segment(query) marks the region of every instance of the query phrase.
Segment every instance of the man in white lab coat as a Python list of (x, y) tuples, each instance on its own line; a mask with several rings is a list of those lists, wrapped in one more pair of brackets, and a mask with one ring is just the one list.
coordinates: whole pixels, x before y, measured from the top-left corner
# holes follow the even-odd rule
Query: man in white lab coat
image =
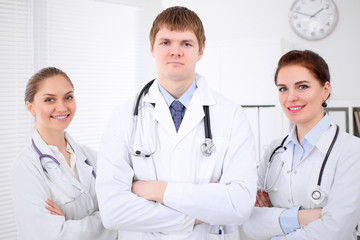
[[(255, 202), (257, 177), (254, 142), (250, 127), (241, 107), (218, 93), (209, 89), (204, 78), (195, 73), (196, 64), (202, 57), (205, 44), (205, 38), (203, 26), (196, 13), (184, 7), (171, 7), (159, 14), (154, 22), (150, 33), (151, 53), (155, 60), (158, 72), (158, 76), (145, 93), (137, 96), (118, 107), (112, 116), (103, 137), (98, 156), (98, 176), (96, 187), (102, 219), (105, 227), (116, 230), (139, 232), (143, 239), (229, 239), (239, 239), (237, 225), (241, 224), (249, 218)], [(206, 152), (201, 147), (206, 137), (211, 138), (215, 146)], [(138, 109), (137, 120), (134, 121), (134, 109)], [(205, 113), (204, 106), (208, 106), (209, 114)], [(210, 124), (206, 124), (205, 114)]]

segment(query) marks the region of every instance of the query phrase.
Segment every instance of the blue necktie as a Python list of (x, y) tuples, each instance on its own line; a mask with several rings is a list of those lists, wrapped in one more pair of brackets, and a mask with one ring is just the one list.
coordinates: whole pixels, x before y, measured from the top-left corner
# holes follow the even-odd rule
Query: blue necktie
[(184, 105), (179, 101), (177, 100), (175, 100), (171, 103), (170, 107), (174, 110), (172, 111), (171, 112), (172, 116), (175, 126), (177, 132), (179, 128), (182, 121), (183, 116), (183, 112), (185, 109)]

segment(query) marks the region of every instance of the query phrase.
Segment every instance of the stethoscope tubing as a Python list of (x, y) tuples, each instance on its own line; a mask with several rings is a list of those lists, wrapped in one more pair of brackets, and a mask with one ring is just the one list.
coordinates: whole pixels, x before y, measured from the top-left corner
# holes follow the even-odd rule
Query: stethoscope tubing
[[(135, 139), (135, 133), (138, 120), (138, 115), (140, 107), (141, 100), (148, 92), (152, 84), (154, 83), (155, 79), (153, 79), (146, 84), (140, 92), (137, 98), (134, 109), (133, 116), (133, 125), (130, 139), (129, 143), (128, 148), (131, 154), (131, 155), (139, 157), (149, 157), (157, 151), (159, 139), (157, 129), (157, 121), (155, 124), (155, 132), (156, 130), (155, 136), (156, 140), (155, 150), (149, 153), (144, 153), (138, 149), (134, 151), (133, 146)], [(212, 141), (212, 136), (210, 120), (209, 106), (203, 104), (204, 116), (204, 124), (205, 140), (203, 144), (201, 145), (201, 149), (202, 153), (206, 156), (210, 156), (212, 152), (214, 152), (216, 148)], [(151, 104), (155, 107), (154, 103)]]
[[(60, 167), (60, 162), (54, 157), (48, 154), (43, 154), (38, 148), (35, 143), (33, 139), (32, 140), (32, 145), (36, 152), (38, 153), (41, 166), (42, 166), (43, 171), (47, 173), (47, 171), (43, 166), (41, 163), (41, 160), (44, 158), (49, 158), (53, 161)], [(94, 170), (92, 170), (92, 174), (95, 179), (96, 179), (96, 174)], [(87, 158), (84, 162), (88, 165), (91, 166), (91, 165), (88, 160)]]
[[(264, 182), (264, 186), (262, 189), (267, 192), (271, 190), (274, 186), (279, 177), (281, 169), (284, 164), (283, 162), (280, 169), (280, 170), (277, 175), (278, 175), (273, 184), (268, 188), (266, 188), (267, 179), (270, 166), (273, 160), (274, 156), (279, 149), (284, 148), (284, 151), (286, 151), (286, 147), (283, 146), (284, 143), (288, 136), (286, 136), (282, 141), (280, 145), (274, 149), (269, 158), (268, 165), (267, 169), (266, 170)], [(320, 189), (323, 173), (328, 159), (335, 143), (337, 139), (339, 132), (339, 127), (340, 126), (336, 125), (336, 131), (332, 141), (325, 156), (320, 170), (317, 184), (317, 188)]]

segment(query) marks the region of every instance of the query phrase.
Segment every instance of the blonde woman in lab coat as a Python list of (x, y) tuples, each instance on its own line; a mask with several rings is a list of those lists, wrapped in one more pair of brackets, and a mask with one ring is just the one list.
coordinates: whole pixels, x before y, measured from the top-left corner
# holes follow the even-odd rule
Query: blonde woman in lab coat
[(279, 100), (287, 117), (294, 125), (288, 136), (285, 140), (278, 140), (273, 142), (258, 171), (260, 192), (258, 191), (256, 207), (249, 221), (243, 225), (243, 231), (254, 239), (290, 239), (345, 240), (356, 239), (355, 228), (360, 218), (360, 139), (340, 130), (337, 135), (337, 127), (324, 112), (327, 105), (326, 101), (330, 94), (330, 76), (328, 66), (324, 60), (317, 54), (309, 50), (301, 51), (294, 50), (287, 53), (279, 61), (275, 76), (275, 80), (279, 93)]
[(20, 239), (38, 240), (61, 239), (88, 239), (101, 240), (116, 239), (117, 233), (104, 228), (100, 216), (94, 187), (96, 176), (96, 153), (90, 149), (75, 142), (65, 130), (71, 122), (75, 114), (76, 106), (73, 84), (67, 75), (59, 69), (52, 67), (48, 67), (39, 71), (31, 77), (26, 87), (25, 100), (28, 111), (36, 118), (36, 129), (28, 146), (19, 156), (12, 169), (11, 173), (13, 186), (14, 204)]

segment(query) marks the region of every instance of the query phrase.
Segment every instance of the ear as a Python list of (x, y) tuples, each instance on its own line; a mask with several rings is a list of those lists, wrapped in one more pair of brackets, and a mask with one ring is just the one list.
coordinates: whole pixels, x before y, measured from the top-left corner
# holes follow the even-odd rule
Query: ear
[(27, 109), (35, 118), (36, 114), (33, 104), (28, 101), (27, 100), (26, 104)]
[(150, 51), (152, 56), (155, 58), (155, 54), (154, 51), (153, 46), (150, 46)]
[(326, 101), (329, 97), (330, 95), (331, 85), (330, 87), (330, 83), (328, 80), (326, 83), (325, 81), (324, 90), (324, 99), (322, 100)]
[(205, 47), (205, 43), (204, 43), (201, 50), (199, 49), (200, 50), (198, 54), (198, 58), (197, 61), (200, 61), (203, 55)]

